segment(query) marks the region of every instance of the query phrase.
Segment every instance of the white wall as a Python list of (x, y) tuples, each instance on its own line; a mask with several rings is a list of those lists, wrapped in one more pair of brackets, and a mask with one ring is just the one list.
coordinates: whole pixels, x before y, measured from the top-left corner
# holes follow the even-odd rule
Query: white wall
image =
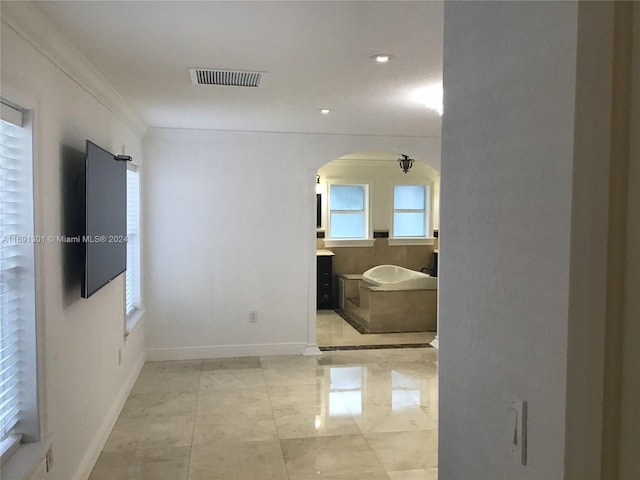
[[(570, 3), (454, 3), (445, 4), (444, 55), (445, 114), (443, 121), (440, 252), (440, 419), (439, 474), (441, 479), (599, 478), (599, 464), (606, 253), (607, 166), (610, 87), (605, 83), (611, 72), (607, 50), (611, 45), (611, 7)], [(516, 396), (528, 401), (528, 461), (525, 467), (510, 453), (509, 405)]]
[[(145, 172), (143, 183), (147, 211), (144, 218), (146, 271), (145, 276), (147, 311), (146, 337), (149, 358), (193, 358), (209, 356), (266, 354), (283, 352), (300, 353), (307, 346), (310, 309), (315, 317), (314, 293), (308, 290), (315, 277), (315, 175), (318, 168), (331, 160), (355, 151), (401, 151), (416, 157), (438, 159), (438, 139), (206, 131), (150, 129), (144, 140)], [(249, 310), (257, 310), (259, 321), (254, 324), (249, 323)]]
[(318, 193), (322, 193), (323, 229), (327, 229), (327, 181), (334, 179), (352, 180), (365, 182), (370, 185), (371, 222), (373, 230), (388, 230), (391, 235), (393, 204), (393, 186), (405, 184), (423, 184), (431, 186), (432, 213), (431, 218), (431, 229), (438, 228), (438, 217), (434, 208), (438, 203), (437, 195), (439, 191), (439, 172), (425, 162), (417, 160), (409, 172), (404, 174), (396, 161), (336, 159), (321, 167), (318, 171), (320, 178), (320, 188)]
[[(79, 480), (87, 477), (144, 358), (142, 323), (135, 329), (124, 344), (124, 275), (120, 276), (89, 299), (80, 298), (80, 273), (77, 262), (67, 259), (63, 245), (50, 243), (39, 247), (40, 260), (37, 266), (42, 354), (39, 360), (42, 372), (43, 408), (43, 428), (45, 435), (53, 434), (54, 468), (45, 478), (53, 480)], [(142, 158), (141, 137), (23, 38), (31, 38), (27, 31), (20, 35), (5, 21), (16, 17), (6, 12), (4, 3), (1, 46), (2, 94), (17, 103), (34, 109), (35, 131), (36, 235), (61, 235), (65, 233), (65, 218), (75, 201), (72, 190), (73, 179), (68, 178), (73, 151), (78, 152), (82, 161), (86, 138), (119, 154), (122, 147), (139, 162)], [(45, 28), (34, 33), (44, 40), (54, 41)], [(118, 349), (122, 349), (122, 364), (118, 365)]]

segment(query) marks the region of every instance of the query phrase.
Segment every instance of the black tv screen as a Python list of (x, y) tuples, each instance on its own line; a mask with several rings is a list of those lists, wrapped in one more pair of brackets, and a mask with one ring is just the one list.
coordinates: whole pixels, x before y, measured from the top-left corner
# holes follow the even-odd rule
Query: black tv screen
[(87, 298), (126, 270), (126, 237), (127, 233), (126, 216), (126, 162), (116, 160), (113, 154), (87, 140), (86, 144), (85, 173), (85, 234), (83, 239), (84, 251), (84, 273), (81, 291), (82, 297)]

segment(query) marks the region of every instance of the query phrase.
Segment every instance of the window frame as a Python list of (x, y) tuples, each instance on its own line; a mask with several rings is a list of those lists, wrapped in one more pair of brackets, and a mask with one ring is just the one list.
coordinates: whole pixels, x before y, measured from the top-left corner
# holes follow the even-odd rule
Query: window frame
[[(125, 272), (125, 280), (124, 284), (125, 292), (125, 338), (129, 334), (143, 314), (141, 281), (142, 269), (142, 249), (141, 214), (142, 195), (141, 194), (141, 169), (139, 165), (134, 163), (127, 163), (127, 183), (129, 180), (129, 172), (133, 172), (137, 177), (137, 218), (135, 222), (136, 229), (134, 236), (137, 243), (137, 247), (136, 252), (137, 256), (135, 264), (137, 268), (136, 269), (132, 279), (133, 299), (133, 310), (129, 311), (127, 309), (128, 300), (127, 295), (127, 285), (129, 269)], [(127, 242), (129, 242), (130, 233), (128, 229), (129, 223), (129, 198), (127, 198)], [(127, 193), (129, 196), (129, 185), (127, 185)], [(127, 250), (127, 258), (129, 258), (129, 247)]]
[[(403, 181), (402, 183), (391, 182), (391, 203), (389, 237), (388, 241), (389, 245), (397, 246), (402, 245), (430, 245), (434, 244), (433, 229), (433, 222), (434, 182)], [(425, 195), (424, 203), (425, 231), (425, 235), (409, 237), (401, 236), (396, 236), (394, 229), (396, 212), (419, 212), (423, 210), (415, 209), (395, 209), (395, 186), (420, 186), (424, 187)]]
[[(42, 426), (44, 393), (42, 343), (39, 332), (44, 320), (42, 277), (39, 273), (43, 268), (43, 247), (45, 238), (42, 234), (41, 204), (37, 186), (39, 177), (38, 158), (36, 151), (36, 125), (34, 119), (34, 101), (24, 101), (24, 96), (16, 95), (5, 95), (4, 90), (1, 95), (2, 120), (20, 127), (24, 131), (23, 144), (25, 161), (29, 163), (25, 168), (27, 182), (23, 193), (25, 202), (21, 205), (21, 211), (26, 217), (23, 231), (16, 232), (17, 235), (29, 236), (30, 240), (21, 249), (21, 254), (26, 260), (26, 266), (21, 264), (22, 276), (28, 298), (26, 307), (26, 315), (29, 321), (21, 324), (22, 335), (20, 339), (22, 345), (21, 352), (27, 352), (21, 359), (23, 365), (21, 379), (23, 396), (21, 400), (22, 408), (19, 422), (20, 434), (8, 435), (2, 443), (0, 455), (3, 468), (8, 474), (13, 472), (15, 453), (22, 451), (23, 445), (27, 445), (30, 452), (48, 448), (50, 440), (42, 440)], [(11, 100), (19, 98), (17, 102)]]
[[(343, 179), (327, 178), (327, 197), (326, 220), (326, 226), (327, 236), (324, 242), (326, 247), (352, 246), (354, 247), (373, 246), (374, 241), (373, 236), (371, 214), (371, 199), (372, 183), (359, 179)], [(333, 211), (331, 208), (331, 188), (333, 185), (342, 186), (354, 186), (363, 187), (364, 195), (363, 204), (364, 210), (359, 212), (363, 212), (364, 218), (364, 237), (346, 238), (331, 238), (331, 215)], [(337, 212), (350, 213), (355, 211), (349, 211), (335, 210)]]

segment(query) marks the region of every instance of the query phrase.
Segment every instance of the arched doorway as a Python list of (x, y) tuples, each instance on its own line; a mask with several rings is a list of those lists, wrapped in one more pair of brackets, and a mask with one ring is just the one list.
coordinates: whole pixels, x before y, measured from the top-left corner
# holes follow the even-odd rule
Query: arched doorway
[[(310, 309), (309, 316), (309, 353), (318, 353), (317, 345), (323, 349), (363, 347), (369, 345), (409, 344), (418, 345), (431, 343), (435, 337), (437, 292), (431, 292), (433, 316), (432, 326), (427, 331), (420, 327), (390, 320), (392, 316), (407, 318), (414, 314), (423, 318), (429, 308), (427, 299), (423, 305), (418, 301), (412, 313), (402, 309), (407, 305), (394, 305), (399, 301), (404, 304), (427, 292), (373, 293), (374, 309), (367, 312), (365, 306), (359, 304), (359, 281), (363, 272), (377, 265), (390, 264), (417, 271), (433, 268), (433, 251), (437, 249), (437, 234), (439, 223), (439, 172), (422, 158), (417, 159), (408, 172), (404, 173), (397, 162), (400, 152), (390, 151), (359, 151), (338, 157), (324, 164), (315, 172), (309, 172), (315, 194), (310, 203), (313, 219), (319, 212), (320, 216), (313, 234), (309, 298)], [(362, 211), (340, 212), (335, 209), (330, 212), (331, 194), (341, 191), (348, 195), (361, 195)], [(419, 194), (423, 192), (423, 203), (411, 211), (397, 204), (397, 196), (403, 194)], [(423, 223), (417, 232), (402, 230), (406, 217), (420, 218), (422, 214)], [(385, 315), (392, 324), (380, 326), (381, 317)], [(386, 313), (379, 311), (381, 304)]]

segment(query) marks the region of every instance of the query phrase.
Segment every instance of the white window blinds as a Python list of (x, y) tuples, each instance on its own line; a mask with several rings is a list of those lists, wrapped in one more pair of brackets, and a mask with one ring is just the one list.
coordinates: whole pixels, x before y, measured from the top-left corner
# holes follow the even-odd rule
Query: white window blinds
[(27, 337), (33, 334), (35, 322), (34, 279), (33, 194), (30, 131), (22, 127), (22, 112), (3, 103), (0, 124), (0, 440), (4, 441), (14, 433), (24, 433), (19, 427), (20, 422), (26, 423), (24, 416), (31, 406), (33, 399), (28, 397), (35, 378), (31, 378), (31, 362), (28, 350), (33, 346), (33, 339)]
[(140, 195), (139, 182), (139, 173), (135, 166), (130, 165), (127, 171), (127, 256), (126, 279), (126, 313), (128, 317), (139, 307), (140, 275), (140, 235), (139, 230), (140, 218), (139, 199)]

